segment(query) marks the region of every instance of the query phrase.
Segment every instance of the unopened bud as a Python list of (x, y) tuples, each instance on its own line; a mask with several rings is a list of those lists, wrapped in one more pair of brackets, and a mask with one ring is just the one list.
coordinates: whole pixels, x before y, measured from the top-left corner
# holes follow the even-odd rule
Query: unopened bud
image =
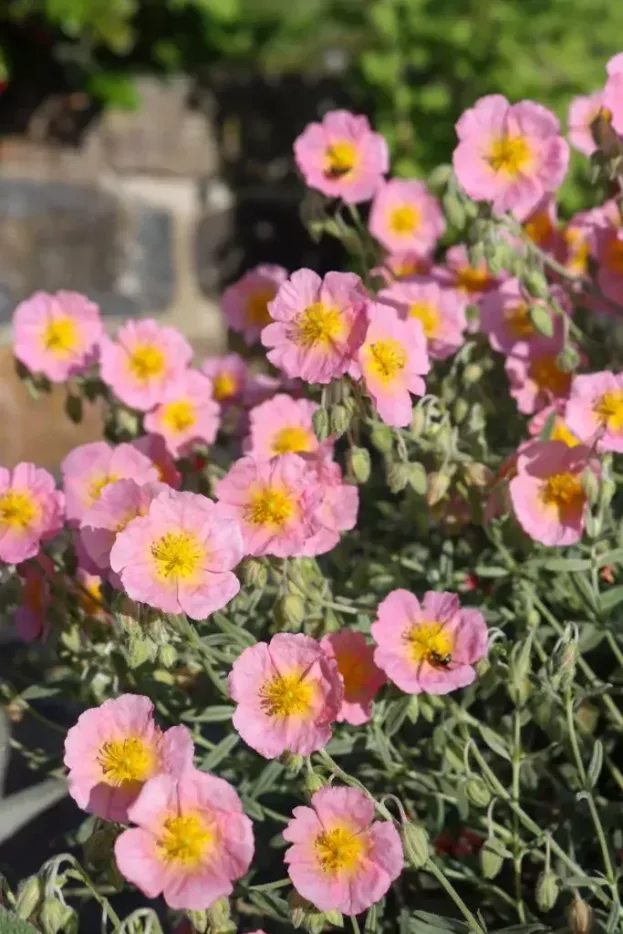
[(408, 861), (414, 868), (422, 868), (428, 860), (429, 856), (429, 843), (428, 836), (425, 829), (419, 824), (412, 821), (405, 821), (402, 827), (402, 835), (405, 854)]
[(543, 304), (538, 303), (531, 306), (529, 310), (529, 316), (532, 324), (536, 331), (540, 334), (547, 337), (552, 337), (554, 332), (554, 326), (551, 313)]
[(209, 929), (214, 934), (225, 934), (229, 931), (236, 931), (236, 926), (231, 923), (229, 898), (220, 898), (207, 909), (207, 914)]
[(34, 913), (42, 898), (43, 894), (43, 888), (41, 882), (37, 876), (31, 876), (20, 883), (16, 898), (15, 909), (18, 916), (24, 920), (27, 920)]
[(414, 439), (418, 439), (422, 434), (425, 431), (427, 420), (426, 412), (422, 406), (418, 406), (413, 409), (411, 424), (411, 433)]
[(559, 879), (555, 872), (549, 870), (541, 873), (537, 882), (535, 894), (537, 905), (542, 912), (547, 912), (551, 910), (556, 903), (559, 892)]
[(341, 437), (345, 433), (349, 427), (352, 419), (352, 411), (344, 404), (338, 404), (331, 407), (330, 418), (330, 424), (331, 434), (337, 438)]
[(163, 645), (159, 648), (158, 656), (160, 663), (165, 670), (169, 670), (174, 667), (178, 657), (177, 652), (173, 645), (168, 643)]
[(453, 408), (453, 414), (454, 420), (457, 424), (461, 424), (465, 419), (469, 413), (470, 407), (469, 402), (464, 398), (460, 397), (455, 400)]
[(330, 430), (330, 426), (329, 415), (327, 410), (321, 407), (314, 412), (312, 418), (315, 434), (319, 442), (323, 442), (329, 436)]
[(502, 867), (504, 859), (507, 854), (505, 847), (499, 841), (494, 838), (490, 837), (485, 842), (480, 851), (480, 861), (484, 877), (488, 879), (491, 879), (498, 875)]
[(478, 462), (473, 462), (468, 465), (465, 470), (465, 481), (468, 486), (472, 486), (482, 488), (489, 486), (493, 483), (494, 475), (490, 468), (483, 464)]
[(153, 661), (157, 654), (157, 647), (153, 641), (139, 632), (136, 632), (131, 636), (127, 658), (129, 667), (133, 669), (137, 668), (148, 661)]
[(432, 472), (428, 478), (428, 486), (426, 495), (426, 499), (429, 506), (433, 506), (440, 502), (448, 491), (450, 484), (450, 478), (447, 474), (439, 472)]
[(581, 475), (582, 486), (589, 502), (594, 504), (597, 500), (600, 492), (600, 483), (594, 471), (590, 468), (586, 468)]
[(351, 473), (358, 484), (365, 484), (369, 478), (371, 470), (371, 464), (370, 453), (366, 448), (358, 447), (352, 447), (349, 453), (349, 465)]
[(247, 559), (242, 564), (240, 568), (240, 576), (244, 586), (255, 589), (263, 590), (267, 581), (267, 570), (265, 565), (261, 559)]
[(299, 774), (304, 765), (305, 761), (304, 757), (302, 755), (286, 752), (280, 756), (280, 760), (285, 766), (290, 776), (295, 776)]
[(193, 929), (200, 934), (207, 934), (209, 927), (208, 912), (205, 910), (192, 910), (188, 909), (186, 913), (189, 921)]
[(571, 934), (589, 934), (592, 926), (592, 910), (589, 904), (576, 894), (570, 907), (569, 912), (569, 925)]
[(425, 468), (419, 462), (415, 462), (408, 465), (409, 469), (409, 484), (417, 495), (425, 495), (427, 488), (427, 476)]
[(56, 934), (67, 926), (70, 922), (75, 911), (69, 906), (57, 899), (51, 898), (47, 898), (44, 902), (39, 912), (39, 923), (44, 934)]
[(483, 369), (481, 365), (476, 363), (470, 363), (465, 368), (463, 372), (463, 381), (468, 385), (476, 384), (481, 378), (483, 374)]
[(486, 808), (489, 804), (491, 800), (491, 794), (484, 780), (476, 776), (471, 776), (467, 781), (465, 787), (465, 792), (469, 801), (477, 807), (482, 808)]
[(318, 791), (325, 787), (326, 783), (325, 779), (322, 776), (315, 772), (309, 772), (306, 776), (304, 782), (304, 787), (307, 794), (311, 797)]
[(558, 355), (556, 359), (557, 365), (563, 372), (570, 373), (576, 371), (580, 364), (580, 356), (576, 348), (570, 345), (566, 345)]
[(549, 289), (546, 277), (541, 270), (535, 269), (530, 269), (523, 277), (526, 287), (530, 294), (537, 298), (546, 299), (549, 295)]
[(305, 601), (299, 596), (295, 594), (288, 594), (278, 600), (275, 606), (275, 618), (279, 625), (286, 629), (290, 629), (294, 630), (299, 628), (305, 617)]
[(449, 188), (442, 201), (444, 211), (451, 226), (459, 230), (463, 228), (466, 220), (466, 216), (464, 208), (456, 193)]
[(391, 493), (398, 493), (405, 489), (410, 479), (410, 465), (405, 463), (395, 463), (390, 465), (387, 471), (387, 482)]
[(371, 442), (380, 453), (387, 454), (393, 449), (394, 437), (392, 430), (389, 426), (378, 423), (376, 423), (372, 429), (370, 435)]

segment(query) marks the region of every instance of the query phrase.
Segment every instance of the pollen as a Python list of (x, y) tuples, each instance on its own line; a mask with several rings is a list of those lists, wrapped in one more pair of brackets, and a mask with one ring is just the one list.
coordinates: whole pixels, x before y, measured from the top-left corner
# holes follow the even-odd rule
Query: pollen
[(152, 773), (157, 764), (154, 750), (138, 737), (128, 737), (124, 739), (112, 740), (104, 743), (100, 749), (97, 758), (107, 784), (117, 787), (127, 782), (144, 782)]
[(388, 220), (388, 226), (393, 233), (400, 236), (407, 236), (416, 232), (421, 223), (421, 215), (419, 210), (415, 205), (409, 204), (404, 204), (390, 209)]
[(425, 662), (435, 667), (439, 665), (439, 660), (444, 659), (451, 655), (454, 645), (453, 635), (444, 627), (443, 623), (435, 620), (424, 620), (414, 624), (406, 634), (405, 639), (407, 643), (408, 653), (411, 660), (419, 664)]
[(534, 327), (530, 318), (528, 305), (524, 301), (507, 306), (504, 310), (503, 315), (506, 323), (513, 336), (518, 338), (527, 337), (535, 333)]
[(28, 528), (38, 513), (38, 508), (36, 503), (28, 492), (10, 489), (0, 496), (0, 525), (4, 525), (17, 530), (24, 530)]
[(43, 333), (43, 342), (45, 349), (60, 357), (66, 356), (74, 351), (78, 343), (79, 336), (77, 327), (75, 321), (68, 316), (60, 316), (62, 317), (53, 318), (48, 322)]
[(295, 425), (282, 428), (277, 432), (271, 444), (272, 450), (275, 455), (281, 455), (287, 453), (308, 452), (313, 449), (313, 440), (310, 431), (299, 425)]
[(151, 554), (156, 566), (158, 577), (165, 580), (173, 578), (187, 580), (195, 574), (204, 555), (204, 550), (196, 537), (188, 532), (181, 531), (167, 533), (151, 545)]
[(571, 383), (571, 374), (564, 372), (558, 365), (556, 355), (542, 355), (531, 359), (529, 366), (529, 375), (540, 390), (551, 392), (555, 396), (567, 396)]
[(280, 529), (295, 513), (295, 504), (290, 494), (285, 488), (277, 487), (263, 487), (254, 493), (246, 509), (245, 516), (246, 520), (254, 525), (269, 525)]
[(311, 712), (313, 697), (313, 686), (305, 680), (301, 672), (297, 671), (289, 674), (279, 675), (267, 681), (260, 689), (260, 703), (263, 710), (268, 716), (275, 717), (280, 719), (293, 716), (298, 717), (303, 717)]
[(341, 337), (343, 332), (343, 320), (339, 309), (321, 302), (316, 302), (306, 308), (294, 318), (294, 341), (305, 349), (309, 349), (321, 347), (328, 348), (332, 346), (333, 342)]
[(502, 172), (513, 179), (529, 168), (532, 158), (532, 153), (527, 141), (523, 136), (510, 136), (505, 134), (493, 141), (489, 153), (488, 161), (495, 172)]
[(215, 400), (220, 402), (228, 400), (235, 395), (239, 388), (239, 382), (235, 374), (227, 370), (223, 370), (212, 378), (213, 390), (213, 396)]
[(274, 286), (267, 285), (253, 291), (247, 298), (246, 303), (246, 315), (249, 325), (257, 327), (264, 327), (273, 321), (267, 306), (275, 297), (277, 290)]
[(541, 496), (543, 503), (548, 506), (554, 506), (558, 509), (564, 511), (580, 507), (584, 504), (586, 497), (579, 475), (568, 472), (554, 474), (547, 479), (542, 489)]
[(475, 293), (486, 290), (490, 286), (492, 281), (487, 269), (480, 269), (467, 265), (463, 265), (458, 271), (456, 275), (456, 286), (468, 293)]
[(89, 489), (89, 498), (91, 503), (96, 501), (101, 495), (105, 487), (121, 478), (114, 474), (104, 474), (92, 480)]
[(216, 841), (216, 835), (213, 827), (208, 824), (201, 814), (192, 813), (166, 818), (157, 843), (157, 849), (162, 860), (187, 869), (195, 869), (213, 848)]
[(325, 150), (325, 161), (324, 174), (326, 178), (333, 180), (338, 180), (343, 178), (351, 172), (356, 164), (357, 152), (354, 144), (349, 141), (336, 141)]
[(129, 358), (129, 366), (130, 370), (137, 379), (142, 382), (146, 382), (153, 377), (161, 376), (165, 369), (166, 362), (164, 353), (158, 346), (151, 344), (139, 344), (132, 351)]
[(573, 447), (580, 444), (580, 440), (572, 432), (562, 418), (558, 417), (555, 419), (550, 438), (550, 440), (554, 440), (561, 441), (569, 447)]
[(623, 389), (616, 389), (607, 392), (597, 399), (594, 406), (594, 410), (599, 420), (608, 430), (616, 432), (623, 431)]
[(424, 334), (427, 339), (431, 339), (435, 338), (439, 331), (440, 325), (440, 315), (439, 310), (433, 303), (425, 301), (417, 301), (409, 304), (409, 316), (415, 318), (421, 322)]
[(407, 354), (402, 344), (397, 340), (389, 338), (373, 342), (369, 347), (367, 353), (369, 369), (384, 383), (389, 383), (405, 368), (407, 361)]
[(365, 838), (360, 834), (356, 834), (348, 826), (337, 826), (318, 835), (314, 842), (314, 848), (318, 862), (323, 872), (331, 875), (346, 874), (351, 874), (359, 868), (367, 850)]
[(197, 415), (195, 407), (191, 401), (187, 399), (179, 399), (164, 405), (162, 415), (163, 421), (173, 433), (180, 434), (187, 430), (197, 423)]

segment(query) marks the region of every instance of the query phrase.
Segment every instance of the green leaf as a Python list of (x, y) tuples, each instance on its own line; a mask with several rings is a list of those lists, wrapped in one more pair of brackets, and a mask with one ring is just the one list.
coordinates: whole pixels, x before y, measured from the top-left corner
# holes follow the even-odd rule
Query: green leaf
[(274, 760), (263, 769), (251, 790), (251, 794), (254, 799), (273, 789), (278, 779), (284, 771), (284, 766), (279, 760)]
[(384, 721), (385, 732), (388, 738), (394, 736), (401, 728), (405, 720), (409, 715), (411, 704), (411, 695), (407, 695), (391, 702), (388, 706)]
[(187, 722), (204, 723), (223, 722), (231, 719), (235, 708), (229, 705), (215, 705), (199, 713), (192, 711), (187, 711), (182, 714), (180, 719)]
[(28, 701), (45, 698), (57, 695), (60, 689), (58, 687), (54, 687), (43, 685), (35, 685), (37, 684), (28, 686), (21, 694), (21, 698)]
[(139, 108), (140, 99), (133, 80), (129, 76), (113, 72), (100, 72), (91, 76), (87, 84), (87, 90), (94, 97), (114, 108), (131, 111)]
[(470, 929), (466, 923), (451, 918), (447, 918), (423, 911), (414, 911), (411, 917), (410, 930), (419, 934), (467, 934)]
[(201, 763), (201, 769), (204, 771), (209, 771), (213, 769), (223, 761), (233, 750), (239, 742), (239, 737), (237, 733), (233, 733), (226, 737), (212, 750), (204, 758)]
[(590, 763), (587, 772), (587, 780), (590, 787), (594, 788), (597, 783), (603, 764), (604, 753), (603, 746), (600, 740), (596, 740), (594, 745)]
[(492, 751), (508, 761), (511, 761), (511, 757), (509, 751), (504, 744), (500, 737), (493, 731), (485, 725), (480, 724), (479, 727), (480, 733), (483, 739)]
[(601, 611), (605, 613), (609, 612), (619, 605), (623, 600), (623, 586), (617, 586), (607, 591), (601, 595), (599, 603)]
[(552, 337), (554, 332), (554, 327), (551, 314), (543, 305), (535, 304), (529, 309), (529, 316), (534, 327), (539, 333), (546, 337)]
[(545, 563), (544, 568), (549, 571), (559, 572), (574, 572), (587, 570), (591, 568), (591, 563), (590, 559), (574, 558), (555, 558), (549, 560)]
[(28, 922), (21, 919), (16, 915), (0, 906), (0, 934), (37, 934), (37, 929)]

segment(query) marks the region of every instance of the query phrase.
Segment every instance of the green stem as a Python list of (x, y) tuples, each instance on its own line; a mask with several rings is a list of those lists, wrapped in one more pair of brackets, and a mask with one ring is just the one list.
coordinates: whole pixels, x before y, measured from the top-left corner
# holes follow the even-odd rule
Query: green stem
[(477, 934), (485, 934), (484, 929), (462, 899), (443, 871), (433, 859), (429, 859), (425, 867), (437, 880), (461, 912), (473, 931)]
[(515, 896), (516, 905), (519, 918), (522, 923), (526, 922), (525, 908), (522, 895), (521, 876), (521, 842), (519, 834), (519, 819), (516, 808), (519, 808), (520, 792), (521, 746), (521, 722), (519, 710), (516, 706), (513, 716), (512, 778), (511, 793), (515, 808), (513, 812), (513, 861)]

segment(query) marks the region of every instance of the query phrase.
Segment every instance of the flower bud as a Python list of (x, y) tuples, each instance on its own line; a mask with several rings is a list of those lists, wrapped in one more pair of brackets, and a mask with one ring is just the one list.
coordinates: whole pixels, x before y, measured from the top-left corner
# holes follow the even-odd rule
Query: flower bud
[(505, 847), (497, 839), (490, 837), (485, 842), (480, 851), (480, 861), (483, 874), (485, 878), (491, 879), (498, 875), (502, 867), (504, 859), (507, 854)]
[(39, 912), (39, 923), (44, 934), (56, 934), (67, 926), (71, 921), (75, 913), (73, 909), (69, 906), (57, 899), (51, 898), (46, 898)]
[(352, 418), (352, 411), (344, 404), (333, 405), (330, 414), (330, 423), (331, 433), (336, 439), (340, 437), (346, 432), (350, 425)]
[(193, 929), (200, 934), (207, 934), (209, 927), (208, 912), (205, 910), (193, 910), (187, 909), (186, 913), (189, 921)]
[(448, 491), (450, 484), (450, 478), (447, 474), (439, 472), (432, 472), (428, 478), (428, 487), (426, 495), (426, 499), (429, 506), (433, 506), (440, 502)]
[(387, 481), (389, 489), (393, 493), (401, 492), (409, 482), (410, 476), (410, 465), (405, 463), (396, 463), (390, 465), (387, 471)]
[(20, 883), (16, 899), (15, 910), (18, 916), (24, 920), (27, 920), (34, 913), (42, 898), (43, 894), (43, 888), (40, 879), (36, 876), (31, 876)]
[(177, 652), (173, 645), (168, 643), (163, 645), (159, 648), (158, 656), (160, 663), (165, 670), (169, 670), (174, 667), (178, 657)]
[(535, 894), (536, 902), (539, 908), (543, 912), (548, 912), (553, 908), (557, 900), (559, 892), (559, 879), (555, 872), (548, 870), (541, 873), (537, 882)]
[(319, 774), (315, 772), (308, 772), (304, 781), (304, 788), (309, 797), (313, 796), (318, 791), (326, 785), (325, 779)]
[(531, 269), (524, 274), (523, 279), (527, 289), (535, 298), (547, 299), (549, 295), (549, 289), (546, 277), (540, 269)]
[(582, 472), (581, 479), (583, 489), (590, 503), (596, 503), (598, 499), (600, 491), (600, 483), (594, 471), (588, 468)]
[(576, 894), (569, 910), (569, 925), (571, 934), (589, 934), (592, 926), (592, 910), (589, 904)]
[(351, 473), (358, 484), (365, 484), (369, 478), (371, 470), (371, 464), (370, 453), (366, 448), (358, 447), (352, 447), (349, 453), (349, 465)]
[(574, 372), (580, 366), (580, 357), (576, 348), (570, 345), (566, 345), (557, 357), (557, 364), (562, 371), (568, 373)]
[(491, 798), (491, 794), (488, 787), (482, 778), (475, 776), (471, 776), (467, 781), (465, 787), (465, 792), (469, 801), (477, 807), (481, 808), (485, 808), (489, 805)]
[(483, 374), (483, 369), (481, 365), (476, 363), (470, 363), (465, 368), (463, 372), (463, 381), (468, 385), (476, 384), (481, 378)]
[(232, 923), (230, 915), (230, 906), (229, 899), (222, 897), (215, 902), (207, 909), (208, 931), (212, 934), (225, 934), (236, 931), (236, 926)]
[(418, 462), (415, 462), (408, 465), (409, 471), (409, 484), (417, 495), (425, 495), (427, 488), (427, 475), (424, 466)]
[(370, 435), (371, 442), (380, 453), (387, 454), (393, 449), (394, 438), (392, 430), (389, 426), (380, 423), (376, 423), (372, 429)]
[(290, 914), (290, 918), (292, 925), (296, 930), (304, 925), (311, 934), (320, 934), (324, 929), (326, 918), (325, 914), (293, 890), (289, 896)]
[(131, 669), (138, 668), (147, 661), (153, 661), (157, 653), (157, 647), (153, 641), (139, 632), (135, 632), (131, 637), (127, 657), (128, 664)]
[(414, 439), (418, 439), (422, 435), (426, 428), (427, 418), (425, 410), (422, 406), (418, 406), (413, 409), (411, 424), (411, 433)]
[(417, 869), (423, 867), (429, 859), (429, 842), (427, 833), (421, 824), (406, 820), (402, 827), (402, 836), (405, 855), (410, 865)]
[(464, 397), (460, 397), (455, 400), (453, 408), (453, 414), (454, 420), (457, 424), (461, 424), (465, 419), (469, 413), (470, 407), (469, 403)]
[(267, 581), (267, 570), (264, 562), (260, 559), (251, 559), (244, 560), (240, 568), (240, 577), (243, 584), (246, 587), (263, 590)]
[(275, 606), (275, 618), (279, 625), (286, 629), (296, 630), (300, 627), (305, 617), (305, 601), (299, 596), (295, 594), (288, 594), (278, 600)]
[(483, 464), (478, 462), (473, 462), (468, 465), (465, 470), (465, 481), (467, 485), (481, 488), (488, 487), (493, 483), (494, 475), (490, 468)]
[(300, 772), (304, 765), (305, 761), (304, 757), (302, 755), (286, 752), (280, 756), (280, 760), (285, 766), (290, 777), (296, 776)]
[(328, 436), (330, 432), (330, 428), (329, 415), (326, 409), (321, 407), (315, 411), (312, 417), (313, 425), (316, 437), (319, 442), (323, 442)]
[(442, 200), (443, 208), (450, 225), (460, 231), (465, 226), (466, 216), (464, 208), (456, 193), (449, 188)]

